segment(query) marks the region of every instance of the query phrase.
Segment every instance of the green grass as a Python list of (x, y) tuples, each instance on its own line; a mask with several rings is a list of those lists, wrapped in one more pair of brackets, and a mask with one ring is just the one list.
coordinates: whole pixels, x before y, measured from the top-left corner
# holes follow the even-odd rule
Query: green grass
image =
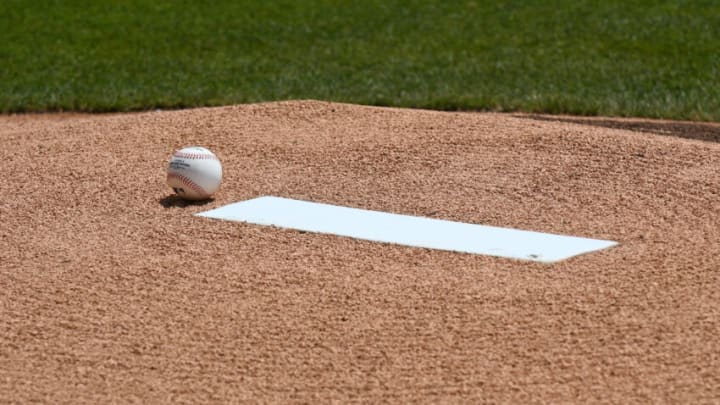
[(2, 0), (0, 8), (0, 110), (4, 112), (61, 110), (114, 111), (230, 104), (283, 99), (319, 99), (366, 104), (447, 109), (468, 109), (658, 117), (720, 121), (720, 1), (552, 0), (504, 1), (337, 0), (233, 1), (106, 0), (98, 1)]

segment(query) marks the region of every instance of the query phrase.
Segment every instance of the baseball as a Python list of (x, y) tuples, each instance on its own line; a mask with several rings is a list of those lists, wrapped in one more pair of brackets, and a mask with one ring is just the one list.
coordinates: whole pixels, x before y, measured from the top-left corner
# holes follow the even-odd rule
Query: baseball
[(220, 162), (216, 155), (206, 148), (195, 146), (179, 149), (172, 155), (167, 172), (167, 183), (177, 195), (188, 200), (202, 200), (210, 198), (219, 188), (222, 180), (222, 167)]

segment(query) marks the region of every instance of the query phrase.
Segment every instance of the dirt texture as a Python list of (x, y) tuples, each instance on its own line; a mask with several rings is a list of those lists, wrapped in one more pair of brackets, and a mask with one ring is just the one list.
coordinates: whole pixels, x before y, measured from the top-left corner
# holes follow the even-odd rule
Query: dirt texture
[[(720, 125), (625, 119), (440, 112), (367, 107), (311, 101), (297, 101), (228, 107), (95, 116), (0, 116), (0, 246), (0, 402), (92, 403), (327, 402), (381, 402), (718, 403), (720, 397)], [(407, 247), (194, 217), (196, 213), (263, 194), (421, 216), (618, 241), (621, 245), (551, 265)], [(224, 183), (214, 201), (189, 205), (172, 196), (164, 178), (171, 152), (188, 145), (206, 146), (218, 155), (224, 165)]]

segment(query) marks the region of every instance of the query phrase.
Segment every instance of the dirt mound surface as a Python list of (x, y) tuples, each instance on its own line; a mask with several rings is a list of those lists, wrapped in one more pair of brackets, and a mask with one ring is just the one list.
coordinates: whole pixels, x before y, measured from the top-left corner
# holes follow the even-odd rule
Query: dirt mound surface
[[(264, 402), (368, 401), (609, 402), (710, 402), (720, 398), (720, 168), (719, 126), (714, 124), (388, 109), (309, 101), (297, 101), (228, 107), (96, 116), (0, 116), (0, 190), (0, 392), (5, 400), (24, 402), (196, 402), (256, 400)], [(620, 241), (617, 247), (551, 265), (398, 246), (206, 219), (192, 214), (263, 194), (421, 216)], [(226, 178), (216, 199), (206, 204), (186, 204), (174, 198), (165, 183), (165, 168), (173, 150), (190, 145), (207, 146), (222, 159)]]

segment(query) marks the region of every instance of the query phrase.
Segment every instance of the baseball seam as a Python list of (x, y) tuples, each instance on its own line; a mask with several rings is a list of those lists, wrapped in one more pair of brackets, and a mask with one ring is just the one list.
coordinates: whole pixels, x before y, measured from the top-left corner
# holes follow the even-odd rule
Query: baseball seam
[(210, 195), (199, 185), (187, 177), (176, 173), (168, 173), (167, 178), (168, 181), (174, 178), (179, 180), (186, 186), (190, 188), (197, 193), (200, 197), (206, 197)]
[(196, 153), (192, 153), (176, 152), (173, 156), (177, 158), (188, 159), (208, 159), (217, 160), (219, 159), (215, 156), (210, 154)]

